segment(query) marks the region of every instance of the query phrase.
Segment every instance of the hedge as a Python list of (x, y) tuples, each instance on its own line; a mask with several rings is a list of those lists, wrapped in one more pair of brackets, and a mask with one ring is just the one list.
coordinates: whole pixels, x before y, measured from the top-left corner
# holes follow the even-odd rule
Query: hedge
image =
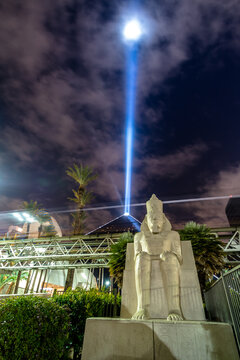
[(68, 311), (62, 307), (55, 301), (38, 297), (19, 297), (12, 299), (8, 299), (0, 304), (0, 360), (50, 360), (66, 359), (66, 344), (68, 337), (70, 322)]
[(61, 295), (55, 295), (53, 299), (60, 305), (63, 306), (63, 305), (68, 307), (70, 311), (70, 320), (71, 324), (69, 336), (68, 347), (74, 347), (74, 359), (78, 359), (78, 355), (82, 346), (85, 328), (85, 322), (88, 317), (96, 317), (113, 316), (112, 311), (109, 311), (116, 301), (117, 313), (119, 313), (121, 300), (120, 296), (116, 296), (116, 297), (112, 294), (106, 292), (93, 289), (89, 291), (80, 289), (76, 290), (69, 290), (65, 293)]

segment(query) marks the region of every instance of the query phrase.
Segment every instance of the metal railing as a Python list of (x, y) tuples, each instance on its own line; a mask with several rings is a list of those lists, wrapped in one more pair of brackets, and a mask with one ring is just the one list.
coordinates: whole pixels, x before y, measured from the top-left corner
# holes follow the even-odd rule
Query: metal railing
[(204, 294), (206, 305), (207, 313), (210, 320), (215, 321), (226, 322), (230, 323), (233, 327), (235, 336), (239, 351), (240, 351), (240, 265), (228, 272), (224, 273), (218, 281)]

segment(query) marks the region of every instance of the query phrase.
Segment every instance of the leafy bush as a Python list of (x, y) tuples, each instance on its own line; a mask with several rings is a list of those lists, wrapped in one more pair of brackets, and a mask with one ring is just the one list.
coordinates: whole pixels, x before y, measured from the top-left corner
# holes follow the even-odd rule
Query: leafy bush
[(69, 336), (68, 347), (74, 347), (74, 358), (77, 359), (79, 353), (82, 346), (85, 328), (85, 322), (88, 317), (99, 317), (110, 316), (107, 313), (107, 309), (116, 302), (117, 307), (120, 308), (120, 296), (114, 297), (114, 295), (103, 291), (99, 291), (94, 289), (87, 291), (80, 289), (75, 290), (69, 290), (61, 295), (55, 295), (54, 298), (55, 302), (62, 306), (63, 305), (68, 307), (70, 311), (71, 326)]
[(123, 277), (123, 272), (125, 268), (126, 252), (128, 242), (129, 243), (133, 242), (133, 234), (129, 232), (125, 233), (123, 233), (120, 237), (119, 241), (111, 246), (111, 252), (112, 254), (110, 258), (109, 264), (109, 268), (110, 274), (114, 277), (115, 281), (120, 288), (122, 287)]
[(50, 299), (46, 299), (32, 296), (30, 297), (20, 297), (12, 299), (5, 299), (0, 305), (0, 360), (7, 360), (56, 360), (64, 358), (66, 351), (66, 343), (70, 324), (68, 312), (58, 304)]

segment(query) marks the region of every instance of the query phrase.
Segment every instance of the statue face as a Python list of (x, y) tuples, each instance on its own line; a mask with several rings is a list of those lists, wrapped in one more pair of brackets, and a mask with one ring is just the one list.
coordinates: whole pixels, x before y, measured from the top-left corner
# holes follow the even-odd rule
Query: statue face
[(163, 225), (164, 217), (163, 219), (163, 214), (160, 208), (151, 208), (147, 213), (147, 221), (149, 229), (153, 234), (157, 234), (157, 233), (161, 232)]

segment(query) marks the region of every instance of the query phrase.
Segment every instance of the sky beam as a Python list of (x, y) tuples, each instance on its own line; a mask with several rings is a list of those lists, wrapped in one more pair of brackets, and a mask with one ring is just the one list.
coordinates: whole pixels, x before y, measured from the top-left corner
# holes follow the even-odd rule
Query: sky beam
[(137, 65), (137, 54), (138, 46), (136, 42), (131, 42), (127, 47), (127, 69), (126, 76), (127, 74), (126, 85), (126, 118), (125, 151), (125, 162), (126, 166), (125, 171), (125, 203), (124, 214), (130, 214), (131, 192), (132, 167), (133, 147), (134, 124), (135, 114), (136, 83)]

